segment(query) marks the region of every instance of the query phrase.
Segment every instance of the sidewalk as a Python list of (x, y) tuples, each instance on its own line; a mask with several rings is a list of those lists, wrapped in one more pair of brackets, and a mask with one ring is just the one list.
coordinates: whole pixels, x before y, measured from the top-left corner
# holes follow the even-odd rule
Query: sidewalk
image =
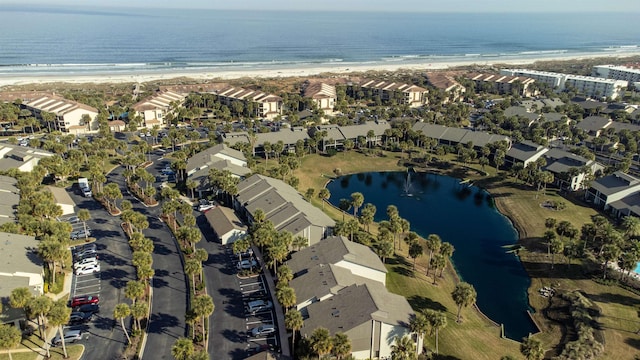
[[(67, 296), (71, 293), (71, 289), (72, 279), (73, 273), (71, 272), (66, 273), (63, 285), (63, 289), (58, 294), (48, 293), (45, 295), (51, 298), (55, 301), (59, 300)], [(50, 346), (50, 341), (55, 335), (58, 330), (57, 328), (51, 328), (51, 327), (45, 330), (44, 337), (44, 345), (43, 349), (39, 353), (35, 360), (44, 360), (47, 353), (47, 350)]]

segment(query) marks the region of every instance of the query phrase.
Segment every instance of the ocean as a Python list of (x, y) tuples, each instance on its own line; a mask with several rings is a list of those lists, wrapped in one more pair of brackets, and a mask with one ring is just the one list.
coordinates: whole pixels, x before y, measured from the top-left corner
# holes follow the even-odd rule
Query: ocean
[(12, 5), (0, 5), (0, 75), (41, 74), (53, 75), (107, 73), (147, 73), (186, 70), (190, 71), (259, 69), (336, 64), (340, 66), (412, 62), (493, 61), (501, 59), (535, 59), (571, 55), (597, 54), (610, 55), (640, 52), (640, 29), (637, 25), (637, 13), (577, 13), (573, 14), (525, 13), (418, 13), (197, 10), (98, 8), (61, 8)]

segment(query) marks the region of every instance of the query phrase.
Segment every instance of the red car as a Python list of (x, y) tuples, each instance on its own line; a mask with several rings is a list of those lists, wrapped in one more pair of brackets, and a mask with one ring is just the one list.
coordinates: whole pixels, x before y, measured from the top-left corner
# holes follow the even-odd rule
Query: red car
[(81, 305), (90, 304), (98, 304), (100, 299), (96, 296), (78, 296), (73, 298), (72, 298), (70, 306), (73, 308)]

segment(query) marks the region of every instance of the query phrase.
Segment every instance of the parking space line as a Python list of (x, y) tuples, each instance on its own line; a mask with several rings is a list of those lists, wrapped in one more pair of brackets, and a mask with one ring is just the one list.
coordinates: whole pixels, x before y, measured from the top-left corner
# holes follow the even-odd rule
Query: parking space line
[(98, 289), (98, 293), (101, 288), (100, 284), (97, 284), (95, 285), (86, 286), (77, 288), (76, 287), (76, 291), (83, 291), (87, 289), (91, 289), (96, 288)]
[(264, 341), (275, 340), (275, 337), (268, 337), (264, 338), (254, 338), (247, 340), (250, 342), (257, 342)]

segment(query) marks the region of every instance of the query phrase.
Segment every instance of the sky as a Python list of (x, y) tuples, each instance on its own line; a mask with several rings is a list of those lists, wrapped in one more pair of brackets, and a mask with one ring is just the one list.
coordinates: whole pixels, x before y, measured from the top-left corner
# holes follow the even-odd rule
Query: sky
[(613, 12), (640, 12), (640, 1), (636, 0), (485, 0), (404, 0), (400, 1), (380, 0), (325, 0), (321, 1), (299, 0), (24, 0), (20, 1), (12, 0), (0, 0), (0, 6), (4, 4), (27, 5), (44, 5), (48, 6), (67, 5), (87, 7), (144, 7), (167, 8), (204, 9), (302, 10), (349, 11), (392, 11), (415, 12), (600, 12), (604, 11)]

